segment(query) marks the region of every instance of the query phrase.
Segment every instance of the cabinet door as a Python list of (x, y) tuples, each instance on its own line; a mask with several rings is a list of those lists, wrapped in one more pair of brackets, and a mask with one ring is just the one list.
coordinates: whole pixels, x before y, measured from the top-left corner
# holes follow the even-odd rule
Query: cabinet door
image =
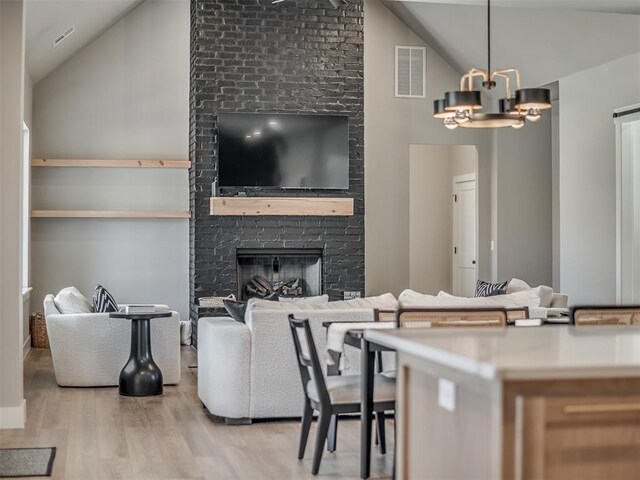
[(547, 396), (517, 397), (515, 462), (516, 478), (531, 479), (640, 479), (640, 394), (619, 396)]

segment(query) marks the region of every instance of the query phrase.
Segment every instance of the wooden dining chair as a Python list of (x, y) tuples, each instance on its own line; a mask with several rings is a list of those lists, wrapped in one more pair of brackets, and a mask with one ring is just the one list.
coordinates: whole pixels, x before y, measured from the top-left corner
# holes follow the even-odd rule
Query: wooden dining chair
[[(360, 413), (361, 409), (361, 375), (347, 375), (325, 376), (315, 345), (308, 319), (295, 319), (293, 314), (288, 316), (298, 363), (305, 398), (298, 455), (298, 459), (303, 459), (314, 410), (319, 412), (318, 424), (312, 466), (312, 475), (318, 474), (325, 443), (329, 432), (329, 428), (332, 416), (341, 414)], [(377, 373), (374, 378), (374, 404), (373, 411), (377, 413), (395, 409), (395, 381)]]
[(410, 308), (400, 308), (397, 312), (397, 325), (401, 328), (505, 328), (509, 320), (509, 316), (507, 310), (503, 308), (433, 308), (414, 307)]
[(570, 324), (580, 327), (602, 326), (629, 325), (640, 325), (640, 306), (636, 305), (621, 305), (605, 306), (602, 305), (598, 306), (575, 306), (570, 309)]

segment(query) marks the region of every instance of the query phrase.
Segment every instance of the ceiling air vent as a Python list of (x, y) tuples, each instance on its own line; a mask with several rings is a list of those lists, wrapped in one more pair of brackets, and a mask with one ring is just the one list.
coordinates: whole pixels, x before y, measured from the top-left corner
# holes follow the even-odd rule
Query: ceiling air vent
[(396, 68), (395, 96), (403, 98), (425, 98), (426, 56), (426, 48), (413, 46), (396, 46), (396, 58), (395, 62)]
[(57, 37), (53, 40), (53, 45), (54, 47), (59, 45), (67, 38), (75, 32), (75, 26), (71, 26), (71, 27)]

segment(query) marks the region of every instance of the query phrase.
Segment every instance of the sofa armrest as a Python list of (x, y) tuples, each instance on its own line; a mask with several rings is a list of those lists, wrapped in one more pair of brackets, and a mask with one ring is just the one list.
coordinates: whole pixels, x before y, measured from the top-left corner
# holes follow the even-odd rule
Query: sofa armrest
[(222, 417), (231, 418), (248, 418), (250, 410), (250, 395), (251, 331), (248, 326), (227, 317), (212, 317), (198, 319), (198, 397), (212, 414)]

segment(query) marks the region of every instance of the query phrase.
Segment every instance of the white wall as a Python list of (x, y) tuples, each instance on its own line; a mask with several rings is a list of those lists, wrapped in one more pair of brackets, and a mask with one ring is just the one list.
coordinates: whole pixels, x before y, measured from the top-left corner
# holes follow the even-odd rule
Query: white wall
[(570, 303), (614, 303), (616, 298), (615, 151), (614, 126), (612, 115), (614, 108), (640, 103), (640, 53), (618, 59), (603, 65), (560, 79), (560, 98), (561, 106), (559, 122), (560, 148), (560, 281), (563, 292), (569, 295)]
[(477, 173), (477, 150), (472, 146), (425, 145), (410, 145), (410, 177), (409, 186), (410, 194), (409, 217), (410, 243), (409, 247), (410, 267), (409, 288), (425, 293), (436, 294), (441, 290), (452, 292), (453, 205), (452, 200), (454, 176)]
[[(95, 159), (188, 159), (189, 99), (189, 55), (190, 4), (188, 0), (147, 0), (34, 87), (33, 157)], [(89, 296), (97, 282), (106, 286), (119, 302), (165, 302), (188, 319), (188, 220), (52, 219), (37, 219), (32, 222), (32, 255), (33, 301), (40, 303), (46, 294), (74, 284)], [(157, 209), (188, 210), (188, 172), (184, 170), (82, 169), (33, 169), (33, 208), (90, 209)]]
[(501, 281), (519, 277), (532, 285), (551, 285), (553, 280), (552, 201), (552, 114), (547, 111), (538, 122), (528, 122), (524, 128), (517, 130), (506, 128), (496, 130), (497, 141), (497, 277)]
[(21, 253), (22, 199), (22, 141), (24, 90), (24, 5), (22, 0), (0, 3), (0, 219), (0, 334), (0, 428), (24, 428), (25, 414), (23, 388), (23, 341)]
[(427, 58), (426, 99), (399, 99), (394, 96), (395, 45), (426, 46), (418, 36), (377, 0), (366, 0), (365, 5), (365, 45), (364, 52), (365, 74), (365, 281), (367, 294), (376, 294), (389, 291), (397, 294), (410, 285), (410, 198), (409, 194), (410, 172), (410, 144), (445, 144), (476, 145), (479, 153), (479, 171), (478, 175), (480, 216), (479, 273), (481, 278), (491, 278), (491, 264), (489, 246), (491, 225), (491, 137), (488, 132), (459, 129), (455, 131), (445, 130), (440, 120), (432, 118), (432, 102), (459, 84), (459, 74), (427, 46)]

